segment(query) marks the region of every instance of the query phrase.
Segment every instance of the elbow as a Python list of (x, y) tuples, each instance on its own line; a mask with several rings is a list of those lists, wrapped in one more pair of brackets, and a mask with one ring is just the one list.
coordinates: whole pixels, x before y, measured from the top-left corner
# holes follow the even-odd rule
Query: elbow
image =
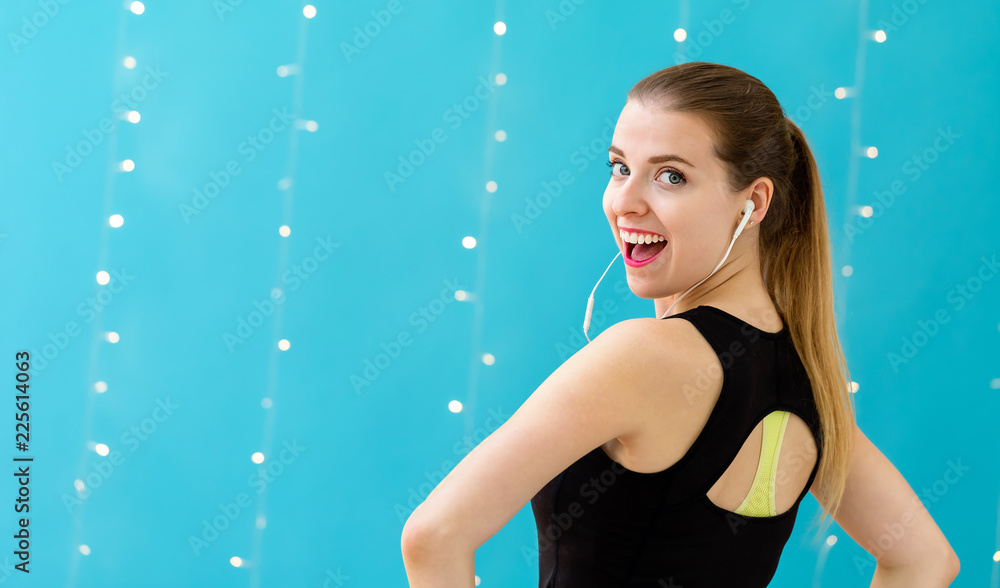
[(957, 576), (960, 569), (960, 561), (955, 551), (948, 546), (944, 558), (930, 561), (936, 561), (937, 563), (923, 569), (921, 573), (928, 581), (932, 581), (934, 586), (940, 586), (945, 587), (950, 586)]
[(936, 560), (940, 562), (936, 567), (937, 572), (936, 576), (940, 578), (943, 586), (949, 586), (957, 576), (960, 570), (960, 561), (954, 549), (949, 545), (945, 545), (943, 549), (944, 554), (943, 558)]
[(404, 562), (414, 562), (422, 557), (421, 553), (425, 553), (429, 551), (429, 544), (433, 542), (429, 538), (428, 528), (411, 515), (404, 525), (400, 539), (400, 546), (401, 552)]
[(443, 551), (446, 544), (445, 538), (440, 531), (441, 526), (433, 521), (412, 514), (404, 525), (400, 539), (400, 547), (404, 562), (412, 562), (425, 561), (428, 557), (438, 555)]
[(405, 522), (400, 539), (400, 547), (404, 565), (430, 566), (451, 560), (456, 557), (474, 554), (476, 546), (460, 533), (460, 525), (453, 524), (450, 520), (429, 516), (421, 516), (415, 513)]
[(956, 578), (960, 570), (960, 561), (956, 553), (952, 550), (950, 553), (946, 566), (946, 575), (944, 579), (948, 582), (946, 585), (950, 585), (952, 581)]
[[(920, 557), (905, 564), (890, 564), (883, 560), (877, 561), (881, 573), (876, 575), (879, 579), (878, 583), (873, 582), (872, 586), (904, 585), (919, 586), (930, 588), (946, 587), (951, 585), (959, 573), (960, 569), (960, 562), (958, 556), (950, 546), (945, 546), (944, 550), (937, 550), (930, 552), (926, 552)], [(885, 583), (890, 578), (891, 582)]]

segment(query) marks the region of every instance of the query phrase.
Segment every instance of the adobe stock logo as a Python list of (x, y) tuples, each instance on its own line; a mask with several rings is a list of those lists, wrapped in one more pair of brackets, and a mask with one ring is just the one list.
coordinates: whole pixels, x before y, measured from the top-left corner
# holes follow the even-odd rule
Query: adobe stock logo
[[(186, 224), (190, 224), (191, 218), (198, 215), (208, 207), (214, 199), (243, 172), (239, 158), (232, 158), (218, 169), (209, 172), (209, 181), (200, 188), (193, 188), (193, 196), (189, 202), (180, 202), (177, 209)], [(257, 129), (253, 134), (249, 134), (236, 147), (236, 151), (243, 156), (243, 161), (248, 164), (252, 162), (286, 129), (292, 126), (295, 117), (285, 105), (280, 111), (276, 108), (272, 108), (273, 115), (266, 124)]]
[[(276, 311), (287, 299), (286, 293), (280, 288), (273, 288), (267, 298), (253, 301), (253, 309), (247, 313), (236, 317), (236, 325), (232, 332), (226, 330), (222, 335), (222, 339), (231, 355), (237, 347), (245, 343)], [(318, 236), (315, 240), (318, 244), (310, 255), (306, 256), (283, 274), (281, 283), (289, 286), (288, 293), (296, 292), (303, 283), (318, 271), (321, 263), (331, 258), (334, 250), (341, 245), (331, 242), (331, 236), (327, 235), (324, 239)]]
[(403, 10), (400, 0), (390, 0), (384, 9), (368, 12), (373, 17), (361, 27), (354, 26), (355, 34), (351, 43), (341, 42), (340, 49), (347, 63), (351, 62), (354, 57), (361, 54), (362, 50), (368, 47), (381, 32), (391, 24), (394, 15), (400, 14)]
[(465, 435), (461, 441), (456, 441), (452, 447), (453, 455), (458, 456), (456, 462), (445, 458), (435, 471), (424, 471), (424, 477), (427, 481), (416, 487), (411, 486), (408, 490), (406, 505), (398, 501), (394, 506), (394, 510), (400, 523), (404, 524), (416, 509), (457, 465), (471, 451), (510, 418), (502, 412), (502, 407), (488, 409), (488, 416), (482, 426), (477, 427), (470, 435)]
[(39, 34), (40, 30), (47, 26), (47, 24), (59, 14), (61, 10), (60, 5), (64, 6), (70, 2), (70, 0), (39, 0), (38, 5), (40, 9), (32, 14), (30, 18), (26, 17), (22, 17), (21, 22), (20, 35), (14, 32), (8, 32), (8, 40), (15, 54), (19, 54), (21, 46), (26, 45)]
[(594, 137), (588, 142), (581, 145), (569, 155), (569, 162), (575, 166), (575, 172), (567, 169), (560, 170), (553, 181), (541, 181), (542, 191), (537, 192), (533, 198), (524, 197), (525, 204), (520, 213), (516, 212), (510, 214), (512, 223), (518, 234), (522, 233), (525, 227), (529, 226), (540, 217), (544, 210), (550, 207), (566, 188), (574, 182), (577, 173), (582, 173), (595, 162), (606, 157), (608, 147), (612, 140), (615, 127), (615, 122), (605, 117), (605, 126), (599, 135)]
[(112, 101), (110, 107), (115, 117), (105, 117), (100, 120), (95, 128), (85, 128), (79, 133), (84, 137), (73, 145), (65, 145), (65, 155), (61, 161), (53, 160), (50, 165), (53, 172), (59, 182), (63, 182), (65, 176), (80, 167), (88, 156), (92, 154), (117, 127), (116, 119), (125, 119), (128, 111), (137, 109), (166, 78), (170, 76), (170, 72), (163, 72), (158, 65), (154, 68), (147, 66), (141, 81)]
[[(357, 396), (361, 395), (364, 389), (371, 386), (402, 354), (404, 349), (414, 343), (414, 334), (407, 329), (401, 329), (387, 344), (384, 340), (379, 342), (380, 351), (373, 356), (365, 359), (360, 375), (352, 372), (349, 378), (350, 383)], [(425, 305), (410, 314), (408, 323), (416, 328), (415, 334), (422, 333), (456, 302), (455, 293), (464, 288), (456, 279), (444, 280), (444, 286), (439, 295), (433, 298)]]
[(74, 320), (67, 321), (62, 328), (53, 333), (47, 332), (48, 342), (42, 344), (40, 352), (33, 347), (29, 350), (34, 360), (31, 375), (36, 376), (43, 371), (78, 337), (85, 332), (81, 327), (91, 324), (100, 314), (107, 307), (119, 297), (135, 276), (128, 273), (123, 266), (120, 271), (113, 269), (110, 273), (111, 279), (108, 284), (98, 290), (96, 297), (89, 296), (76, 307), (76, 314), (84, 319), (83, 326)]
[[(898, 352), (890, 351), (885, 355), (895, 373), (899, 373), (901, 365), (906, 364), (930, 343), (931, 339), (944, 329), (943, 325), (949, 323), (952, 317), (947, 307), (942, 306), (936, 309), (930, 318), (917, 320), (917, 328), (908, 336), (902, 336)], [(944, 299), (953, 306), (955, 312), (961, 311), (973, 300), (1000, 271), (1000, 264), (995, 253), (988, 258), (984, 255), (979, 258), (981, 262), (974, 274), (948, 291)]]
[[(413, 139), (414, 148), (404, 155), (398, 155), (395, 170), (385, 170), (383, 175), (387, 186), (394, 193), (398, 185), (402, 184), (412, 176), (418, 168), (428, 161), (440, 145), (444, 143), (449, 137), (445, 130), (439, 127), (434, 127), (425, 138)], [(443, 112), (441, 118), (453, 131), (457, 131), (500, 87), (495, 77), (487, 79), (481, 75), (477, 79), (478, 83), (470, 94), (466, 95), (462, 100), (455, 102)]]
[[(218, 503), (218, 514), (213, 514), (211, 519), (205, 518), (201, 519), (202, 529), (198, 534), (188, 535), (188, 545), (196, 557), (218, 539), (223, 531), (227, 529), (245, 512), (253, 505), (253, 497), (245, 491), (240, 491), (232, 500)], [(276, 449), (272, 458), (268, 459), (266, 465), (259, 465), (256, 472), (247, 478), (247, 484), (256, 489), (255, 495), (262, 495), (271, 484), (286, 471), (286, 467), (294, 463), (300, 455), (307, 448), (299, 445), (296, 438), (290, 442), (282, 441), (282, 448)]]
[(77, 496), (72, 496), (64, 492), (61, 497), (68, 514), (72, 514), (79, 507), (118, 470), (139, 447), (153, 436), (156, 432), (174, 413), (179, 407), (167, 396), (166, 400), (156, 399), (156, 407), (144, 418), (121, 434), (119, 440), (122, 445), (128, 448), (127, 454), (117, 449), (111, 450), (106, 459), (91, 463), (89, 472), (75, 483)]

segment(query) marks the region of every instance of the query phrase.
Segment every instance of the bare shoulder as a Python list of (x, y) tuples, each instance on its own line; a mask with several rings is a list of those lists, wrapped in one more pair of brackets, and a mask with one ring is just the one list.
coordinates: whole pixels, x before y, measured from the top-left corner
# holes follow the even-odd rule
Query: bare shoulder
[[(643, 376), (651, 386), (647, 389), (655, 392), (655, 397), (669, 401), (676, 401), (678, 395), (685, 399), (684, 405), (692, 405), (693, 394), (699, 397), (711, 396), (714, 388), (721, 390), (722, 376), (721, 363), (715, 351), (694, 324), (684, 319), (666, 320), (652, 318), (630, 319), (628, 328), (633, 332), (641, 332), (634, 337), (643, 339), (650, 347), (643, 356), (648, 362)], [(697, 389), (691, 390), (693, 384)], [(702, 383), (695, 385), (696, 380)]]
[(617, 342), (625, 342), (632, 341), (637, 345), (641, 343), (644, 348), (633, 350), (634, 362), (630, 362), (630, 366), (636, 370), (634, 374), (637, 378), (659, 383), (658, 388), (673, 388), (669, 385), (688, 368), (705, 364), (706, 360), (717, 359), (713, 350), (694, 325), (686, 320), (666, 320), (654, 318), (634, 318), (618, 322), (600, 335)]
[[(699, 396), (710, 396), (716, 383), (721, 391), (722, 379), (721, 364), (714, 350), (692, 323), (684, 319), (668, 320), (652, 318), (634, 318), (617, 323), (606, 331), (608, 339), (605, 344), (620, 344), (629, 345), (631, 350), (628, 355), (629, 380), (641, 387), (640, 401), (663, 402), (672, 405), (681, 399), (689, 407), (693, 402), (692, 394)], [(690, 387), (697, 380), (701, 381), (693, 391)], [(669, 406), (684, 410), (681, 406)]]
[(648, 348), (638, 356), (642, 362), (635, 365), (637, 386), (635, 402), (638, 407), (636, 425), (629, 434), (620, 436), (605, 446), (605, 450), (614, 460), (633, 471), (644, 472), (658, 472), (674, 464), (687, 453), (708, 420), (721, 392), (723, 380), (722, 364), (714, 350), (692, 323), (683, 319), (667, 320), (641, 318), (623, 322), (618, 334), (622, 339), (640, 341)]
[[(721, 390), (721, 365), (715, 352), (693, 324), (685, 320), (664, 320), (653, 318), (633, 318), (616, 323), (607, 329), (569, 360), (588, 364), (609, 377), (608, 385), (628, 386), (629, 390), (621, 390), (622, 397), (636, 404), (635, 414), (644, 427), (650, 409), (658, 407), (682, 411), (693, 404), (692, 392), (698, 396), (710, 395), (715, 383)], [(702, 382), (694, 389), (690, 388), (700, 378)]]

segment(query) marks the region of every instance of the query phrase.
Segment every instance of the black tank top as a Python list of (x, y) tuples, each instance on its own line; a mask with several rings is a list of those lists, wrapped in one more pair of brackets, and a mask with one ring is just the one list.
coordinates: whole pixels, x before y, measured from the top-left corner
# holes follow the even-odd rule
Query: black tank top
[[(671, 467), (656, 473), (638, 473), (616, 463), (600, 446), (576, 461), (542, 488), (530, 501), (538, 533), (539, 588), (683, 587), (690, 588), (739, 586), (745, 588), (766, 587), (775, 572), (783, 548), (792, 531), (798, 507), (814, 480), (822, 454), (820, 422), (808, 376), (793, 345), (786, 325), (779, 333), (767, 333), (718, 308), (703, 305), (663, 319), (682, 318), (692, 323), (715, 351), (723, 368), (723, 386), (705, 426), (686, 454)], [(799, 416), (812, 430), (819, 454), (808, 481), (790, 509), (773, 517), (742, 516), (719, 507), (708, 499), (707, 492), (728, 468), (757, 424), (774, 410), (786, 410)]]

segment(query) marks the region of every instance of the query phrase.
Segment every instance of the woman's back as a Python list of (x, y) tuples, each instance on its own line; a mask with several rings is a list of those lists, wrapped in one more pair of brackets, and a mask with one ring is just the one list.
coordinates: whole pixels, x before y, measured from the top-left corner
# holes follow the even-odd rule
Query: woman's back
[[(765, 332), (716, 307), (703, 305), (672, 316), (690, 322), (713, 351), (713, 362), (695, 362), (682, 396), (690, 406), (673, 406), (674, 411), (690, 410), (695, 422), (665, 447), (689, 447), (685, 452), (655, 452), (656, 433), (630, 443), (631, 453), (597, 447), (550, 481), (531, 501), (538, 531), (538, 556), (541, 588), (604, 586), (696, 586), (721, 585), (766, 586), (775, 571), (781, 551), (793, 528), (798, 505), (815, 479), (822, 440), (818, 415), (809, 380), (785, 328), (777, 333)], [(675, 433), (664, 430), (663, 440)], [(649, 410), (654, 423), (656, 408)]]

